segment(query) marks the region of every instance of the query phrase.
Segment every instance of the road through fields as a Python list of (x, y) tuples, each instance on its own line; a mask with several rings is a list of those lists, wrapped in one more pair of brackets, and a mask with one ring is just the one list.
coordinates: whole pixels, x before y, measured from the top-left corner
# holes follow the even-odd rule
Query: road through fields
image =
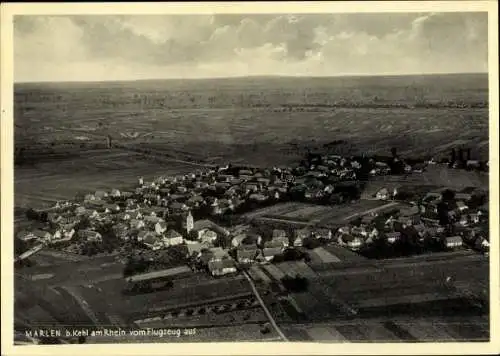
[(243, 272), (251, 287), (256, 297), (261, 305), (271, 324), (277, 333), (281, 338), (284, 341), (289, 341), (288, 339), (281, 330), (266, 306), (257, 289), (254, 283), (251, 278), (248, 274), (247, 272)]

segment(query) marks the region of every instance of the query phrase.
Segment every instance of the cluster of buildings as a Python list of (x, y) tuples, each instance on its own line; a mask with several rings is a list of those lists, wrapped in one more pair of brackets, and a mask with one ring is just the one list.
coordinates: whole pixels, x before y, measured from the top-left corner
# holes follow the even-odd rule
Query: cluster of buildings
[[(183, 175), (159, 177), (148, 183), (141, 177), (133, 190), (121, 190), (114, 188), (110, 191), (99, 190), (76, 201), (60, 202), (50, 209), (43, 229), (20, 232), (17, 237), (36, 246), (51, 245), (76, 248), (88, 245), (106, 247), (103, 251), (111, 251), (127, 244), (133, 244), (134, 248), (157, 251), (176, 246), (185, 246), (186, 256), (200, 268), (206, 268), (214, 276), (236, 272), (236, 263), (267, 262), (282, 254), (290, 247), (302, 247), (308, 241), (332, 241), (355, 251), (382, 239), (391, 245), (408, 235), (421, 239), (440, 239), (449, 247), (455, 247), (466, 241), (470, 242), (474, 236), (483, 236), (479, 229), (487, 213), (483, 207), (471, 208), (467, 206), (471, 194), (456, 194), (456, 208), (449, 212), (452, 229), (443, 227), (433, 214), (437, 212), (440, 194), (431, 192), (418, 205), (387, 215), (364, 216), (359, 224), (346, 226), (335, 230), (313, 227), (288, 231), (274, 229), (263, 235), (249, 232), (248, 228), (240, 226), (223, 227), (219, 217), (254, 208), (261, 204), (293, 199), (298, 196), (301, 201), (315, 201), (327, 198), (329, 202), (343, 201), (350, 188), (356, 187), (358, 174), (362, 169), (372, 175), (390, 174), (391, 170), (388, 164), (371, 159), (359, 160), (333, 155), (310, 155), (299, 167), (269, 169), (227, 166)], [(377, 193), (377, 199), (385, 200), (394, 198), (397, 192), (384, 189)], [(488, 245), (486, 236), (480, 240), (474, 237), (474, 244), (480, 244), (484, 250)], [(404, 165), (406, 172), (413, 169)]]
[[(447, 188), (428, 192), (417, 202), (413, 202), (402, 207), (392, 208), (385, 212), (366, 215), (352, 224), (339, 228), (335, 234), (335, 239), (340, 245), (356, 250), (373, 246), (381, 246), (380, 241), (386, 246), (396, 246), (404, 243), (409, 246), (425, 248), (454, 249), (467, 246), (486, 253), (489, 249), (488, 204), (484, 192), (471, 190), (467, 192), (452, 193), (452, 203), (443, 205), (443, 193)], [(376, 195), (378, 199), (385, 200), (395, 199), (397, 193), (397, 188), (390, 192), (387, 188), (383, 188)]]
[[(133, 239), (144, 242), (146, 246), (155, 249), (181, 244), (191, 231), (187, 231), (187, 216), (192, 213), (198, 217), (215, 219), (227, 213), (232, 213), (250, 203), (256, 204), (277, 201), (288, 198), (290, 188), (303, 189), (304, 197), (313, 199), (318, 196), (332, 193), (335, 189), (335, 183), (356, 178), (355, 169), (360, 165), (339, 156), (324, 156), (325, 166), (312, 163), (309, 167), (264, 169), (258, 168), (241, 168), (225, 167), (176, 176), (160, 177), (147, 184), (141, 177), (135, 190), (121, 191), (115, 188), (110, 191), (99, 190), (92, 194), (88, 194), (80, 201), (57, 203), (48, 214), (48, 228), (31, 231), (22, 231), (18, 237), (26, 241), (35, 241), (51, 244), (56, 244), (78, 240), (82, 241), (97, 242), (103, 241), (103, 230), (111, 226), (114, 234), (122, 240), (127, 241)], [(210, 232), (206, 231), (200, 235), (200, 239), (209, 239)], [(328, 179), (332, 180), (329, 185), (322, 182)]]

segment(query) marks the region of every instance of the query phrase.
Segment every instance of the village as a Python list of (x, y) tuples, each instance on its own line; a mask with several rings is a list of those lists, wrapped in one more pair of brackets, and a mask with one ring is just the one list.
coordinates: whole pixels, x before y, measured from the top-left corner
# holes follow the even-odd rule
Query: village
[[(411, 165), (398, 158), (394, 150), (392, 159), (385, 162), (366, 157), (346, 157), (328, 154), (309, 154), (297, 167), (275, 167), (268, 169), (249, 167), (217, 167), (177, 176), (162, 176), (148, 182), (140, 177), (135, 188), (127, 190), (113, 188), (109, 191), (97, 191), (71, 201), (60, 202), (46, 211), (29, 211), (26, 216), (37, 221), (37, 229), (19, 231), (16, 237), (30, 248), (15, 259), (18, 263), (47, 246), (67, 252), (91, 256), (102, 254), (116, 254), (125, 264), (124, 276), (133, 282), (204, 270), (214, 277), (234, 274), (250, 265), (258, 263), (264, 264), (290, 260), (310, 260), (309, 251), (321, 246), (335, 245), (366, 257), (377, 259), (467, 248), (486, 254), (489, 248), (487, 192), (476, 188), (469, 188), (456, 192), (445, 187), (411, 194), (404, 187), (384, 186), (366, 199), (388, 203), (388, 208), (370, 211), (347, 220), (330, 224), (276, 225), (246, 218), (245, 213), (289, 202), (339, 207), (360, 200), (365, 182), (376, 177), (397, 174), (420, 174), (426, 165), (437, 164), (433, 161)], [(144, 273), (152, 275), (143, 278)]]

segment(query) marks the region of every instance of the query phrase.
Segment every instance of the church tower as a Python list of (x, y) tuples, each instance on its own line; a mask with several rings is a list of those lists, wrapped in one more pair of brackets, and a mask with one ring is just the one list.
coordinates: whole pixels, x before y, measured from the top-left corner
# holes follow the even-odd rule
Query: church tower
[(186, 218), (186, 228), (188, 235), (191, 232), (194, 227), (194, 221), (193, 217), (191, 213), (191, 211), (190, 210)]

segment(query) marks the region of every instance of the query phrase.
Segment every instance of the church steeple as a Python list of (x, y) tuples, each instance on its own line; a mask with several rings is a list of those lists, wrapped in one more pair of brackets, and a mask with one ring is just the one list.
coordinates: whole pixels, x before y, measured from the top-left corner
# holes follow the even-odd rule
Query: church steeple
[(194, 221), (193, 217), (191, 213), (191, 211), (189, 211), (187, 216), (186, 219), (186, 230), (188, 234), (191, 232), (194, 227)]

